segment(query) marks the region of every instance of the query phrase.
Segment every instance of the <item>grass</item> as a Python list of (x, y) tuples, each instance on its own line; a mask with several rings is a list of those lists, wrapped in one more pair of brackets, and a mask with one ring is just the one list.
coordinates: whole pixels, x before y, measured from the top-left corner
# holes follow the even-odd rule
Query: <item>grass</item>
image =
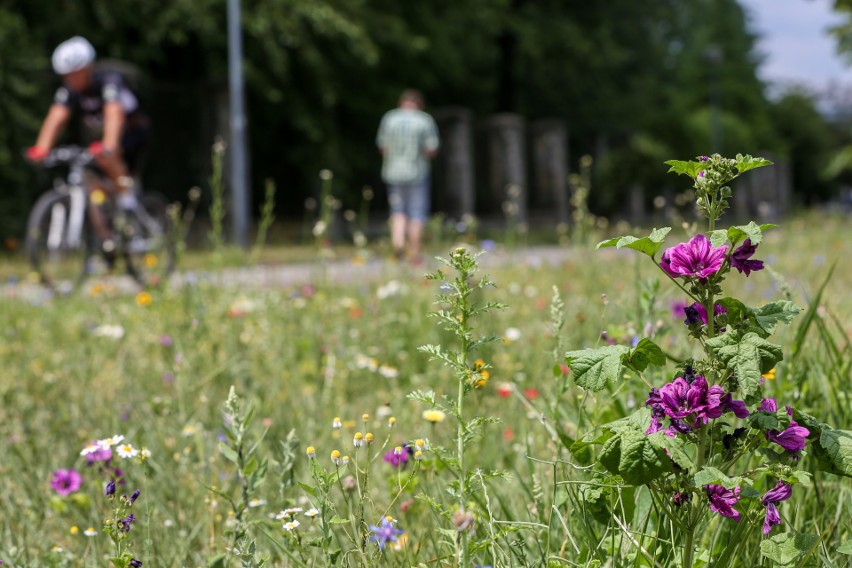
[[(4, 458), (0, 463), (0, 558), (9, 566), (103, 566), (110, 546), (101, 528), (110, 508), (102, 494), (108, 476), (78, 454), (88, 442), (118, 433), (152, 453), (145, 465), (126, 462), (124, 493), (140, 488), (132, 552), (148, 566), (207, 566), (236, 545), (235, 506), (240, 497), (240, 474), (219, 447), (227, 432), (223, 406), (231, 387), (254, 412), (245, 436), (267, 463), (267, 475), (243, 513), (257, 547), (276, 566), (330, 564), (325, 532), (345, 532), (345, 525), (301, 519), (299, 530), (287, 532), (270, 516), (290, 506), (319, 506), (316, 476), (304, 449), (312, 445), (333, 487), (354, 469), (336, 477), (328, 455), (337, 448), (371, 474), (361, 502), (370, 525), (389, 513), (407, 533), (399, 550), (364, 546), (363, 557), (340, 554), (337, 564), (447, 565), (454, 534), (446, 488), (452, 479), (438, 457), (428, 453), (414, 482), (382, 459), (395, 446), (421, 438), (433, 446), (455, 445), (452, 422), (429, 423), (421, 415), (429, 407), (406, 396), (417, 389), (455, 396), (454, 376), (417, 349), (423, 344), (445, 344), (450, 338), (428, 319), (439, 284), (422, 279), (406, 267), (385, 263), (354, 268), (349, 282), (306, 282), (285, 289), (216, 287), (203, 283), (151, 291), (150, 305), (137, 296), (105, 287), (85, 289), (80, 295), (30, 303), (16, 298), (12, 287), (0, 301), (3, 317), (0, 327), (0, 433)], [(509, 474), (483, 483), (469, 505), (476, 515), (475, 535), (494, 544), (471, 552), (484, 565), (594, 565), (595, 560), (619, 566), (648, 565), (644, 552), (664, 567), (673, 561), (665, 543), (672, 529), (658, 522), (646, 492), (605, 487), (602, 501), (582, 464), (570, 462), (559, 437), (577, 438), (596, 424), (622, 416), (643, 404), (648, 388), (635, 378), (597, 395), (568, 387), (553, 375), (555, 345), (550, 313), (554, 285), (565, 303), (566, 323), (557, 339), (563, 351), (601, 344), (601, 332), (622, 343), (650, 328), (665, 351), (678, 359), (691, 353), (682, 324), (671, 318), (670, 303), (677, 298), (650, 285), (659, 275), (627, 253), (584, 246), (569, 249), (560, 265), (539, 264), (532, 258), (487, 269), (498, 288), (483, 293), (510, 308), (485, 315), (475, 331), (496, 334), (504, 340), (484, 347), (480, 355), (491, 367), (489, 380), (466, 402), (466, 414), (499, 418), (465, 454), (468, 469)], [(797, 340), (798, 321), (775, 338), (786, 350), (801, 344), (798, 354), (785, 360), (768, 390), (839, 428), (852, 428), (852, 407), (848, 393), (852, 307), (848, 301), (852, 236), (846, 218), (811, 215), (791, 220), (769, 234), (760, 252), (773, 270), (738, 279), (737, 296), (755, 306), (787, 294), (804, 308), (814, 299), (831, 266), (837, 264), (803, 337)], [(852, 537), (849, 483), (822, 473), (811, 489), (780, 509), (790, 529), (821, 536), (813, 552), (840, 567), (847, 558), (836, 549)], [(61, 498), (49, 487), (53, 471), (74, 466), (85, 478), (80, 492)], [(312, 259), (313, 247), (266, 247), (258, 262), (270, 264)], [(376, 444), (356, 456), (351, 441), (356, 430), (374, 432)], [(346, 490), (331, 488), (328, 500), (342, 514), (352, 504)], [(759, 531), (745, 550), (744, 565), (760, 564)], [(189, 253), (182, 267), (202, 270), (209, 260), (204, 253)], [(736, 527), (713, 524), (716, 541), (737, 536)], [(104, 335), (106, 325), (121, 326), (121, 338)], [(339, 249), (338, 259), (354, 259), (354, 249)], [(240, 265), (239, 258), (226, 256), (226, 265)], [(341, 429), (331, 428), (334, 417), (341, 417)], [(98, 534), (89, 538), (82, 533), (91, 526)], [(23, 269), (13, 262), (6, 275)], [(668, 380), (662, 372), (651, 381)]]

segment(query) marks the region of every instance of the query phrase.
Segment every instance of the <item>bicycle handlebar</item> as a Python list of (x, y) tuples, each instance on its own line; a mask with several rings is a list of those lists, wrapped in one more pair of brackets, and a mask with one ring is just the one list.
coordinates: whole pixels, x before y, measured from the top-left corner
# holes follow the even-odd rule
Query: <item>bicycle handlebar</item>
[(69, 165), (86, 166), (94, 160), (93, 154), (86, 148), (74, 145), (68, 145), (64, 146), (58, 146), (54, 148), (40, 161), (40, 165), (46, 168), (52, 168), (65, 165)]

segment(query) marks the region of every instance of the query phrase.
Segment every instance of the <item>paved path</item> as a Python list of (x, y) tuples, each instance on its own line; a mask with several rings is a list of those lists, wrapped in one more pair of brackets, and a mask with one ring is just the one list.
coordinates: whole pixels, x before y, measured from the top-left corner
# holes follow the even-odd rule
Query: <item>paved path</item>
[[(373, 282), (405, 276), (417, 276), (438, 268), (439, 263), (432, 258), (419, 267), (375, 257), (360, 264), (352, 259), (290, 263), (226, 268), (216, 271), (179, 271), (170, 278), (170, 285), (179, 287), (196, 282), (206, 282), (228, 287), (251, 288), (286, 288), (317, 282), (326, 279), (332, 283), (363, 282)], [(538, 246), (511, 250), (498, 248), (488, 252), (480, 257), (481, 266), (486, 270), (494, 267), (510, 265), (520, 268), (534, 268), (544, 266), (556, 267), (578, 254), (578, 249), (550, 246)], [(37, 284), (19, 281), (0, 284), (0, 299), (14, 299), (39, 302), (50, 299), (50, 293)], [(134, 282), (127, 276), (110, 276), (110, 283), (119, 289), (134, 292), (138, 290)]]

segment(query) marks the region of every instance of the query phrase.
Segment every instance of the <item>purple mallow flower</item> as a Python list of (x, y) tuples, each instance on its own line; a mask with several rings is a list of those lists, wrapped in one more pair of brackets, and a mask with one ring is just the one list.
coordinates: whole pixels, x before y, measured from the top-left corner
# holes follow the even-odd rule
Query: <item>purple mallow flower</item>
[(759, 407), (759, 410), (762, 411), (773, 413), (777, 411), (777, 404), (776, 399), (772, 398), (763, 398)]
[(82, 484), (82, 478), (80, 474), (73, 469), (60, 469), (54, 472), (50, 485), (59, 495), (65, 496), (78, 491)]
[[(777, 444), (786, 450), (798, 457), (798, 452), (804, 449), (805, 445), (806, 439), (810, 433), (808, 429), (798, 425), (795, 420), (791, 420), (789, 426), (784, 430), (780, 432), (776, 430), (768, 430), (765, 435), (768, 440)], [(787, 412), (792, 418), (792, 410), (788, 405)]]
[(663, 270), (673, 278), (682, 277), (692, 277), (704, 279), (718, 271), (721, 267), (726, 255), (727, 245), (714, 248), (705, 235), (699, 233), (686, 243), (681, 243), (668, 249), (663, 253), (660, 265)]
[(765, 506), (766, 512), (763, 528), (763, 533), (768, 534), (773, 526), (780, 524), (781, 520), (776, 504), (789, 499), (792, 494), (792, 489), (790, 485), (782, 481), (778, 481), (775, 487), (767, 492), (761, 499), (761, 503)]
[(691, 500), (692, 493), (679, 492), (675, 492), (672, 496), (672, 504), (679, 507), (687, 503)]
[(679, 377), (659, 389), (652, 389), (646, 402), (652, 411), (652, 422), (646, 433), (650, 434), (659, 431), (662, 426), (662, 420), (667, 417), (670, 421), (670, 429), (664, 430), (666, 434), (673, 437), (678, 433), (686, 433), (707, 424), (709, 420), (717, 418), (726, 412), (732, 412), (741, 419), (749, 415), (744, 402), (735, 400), (718, 385), (709, 386), (704, 376), (698, 375), (690, 381), (683, 377)]
[(707, 484), (704, 488), (710, 503), (710, 509), (725, 517), (731, 518), (738, 522), (740, 519), (740, 512), (733, 508), (738, 502), (740, 495), (740, 487), (738, 486), (731, 490), (716, 484)]
[(110, 480), (107, 484), (104, 491), (104, 495), (107, 496), (113, 496), (116, 492), (116, 483), (114, 480)]
[(130, 562), (129, 566), (133, 568), (139, 568), (143, 566), (143, 563), (139, 560), (132, 558)]
[[(686, 317), (685, 322), (688, 325), (694, 325), (700, 322), (706, 325), (708, 321), (707, 311), (704, 305), (698, 302), (694, 302), (692, 305), (684, 308), (684, 313)], [(714, 317), (727, 312), (726, 308), (718, 303), (714, 303)]]
[(380, 526), (370, 525), (369, 529), (373, 533), (370, 537), (370, 541), (377, 543), (380, 549), (383, 549), (388, 542), (397, 542), (398, 536), (404, 533), (404, 530), (396, 528), (392, 522), (386, 518), (383, 518)]
[(755, 252), (758, 245), (752, 245), (751, 240), (747, 238), (743, 244), (732, 253), (731, 258), (731, 266), (748, 277), (751, 271), (758, 271), (763, 269), (764, 265), (763, 261), (757, 260), (751, 260), (750, 258)]

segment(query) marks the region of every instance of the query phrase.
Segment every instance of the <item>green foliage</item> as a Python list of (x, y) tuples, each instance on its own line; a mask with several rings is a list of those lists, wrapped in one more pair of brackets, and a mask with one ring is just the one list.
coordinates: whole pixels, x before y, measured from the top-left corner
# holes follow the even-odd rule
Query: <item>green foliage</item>
[(781, 347), (767, 341), (756, 333), (750, 333), (741, 334), (736, 331), (729, 331), (723, 334), (707, 340), (705, 344), (710, 353), (718, 358), (731, 372), (736, 378), (738, 387), (745, 397), (754, 394), (760, 385), (761, 375), (770, 371), (777, 363), (783, 359), (783, 351)]
[(570, 351), (565, 354), (565, 359), (571, 370), (574, 381), (581, 387), (594, 391), (599, 391), (603, 389), (609, 384), (613, 384), (620, 380), (624, 371), (623, 357), (631, 350), (625, 346), (619, 345), (611, 345), (606, 347), (576, 351)]
[(791, 532), (775, 535), (762, 542), (760, 547), (761, 551), (765, 557), (777, 563), (778, 566), (794, 566), (800, 564), (800, 561), (813, 551), (819, 543), (819, 537), (813, 535)]

